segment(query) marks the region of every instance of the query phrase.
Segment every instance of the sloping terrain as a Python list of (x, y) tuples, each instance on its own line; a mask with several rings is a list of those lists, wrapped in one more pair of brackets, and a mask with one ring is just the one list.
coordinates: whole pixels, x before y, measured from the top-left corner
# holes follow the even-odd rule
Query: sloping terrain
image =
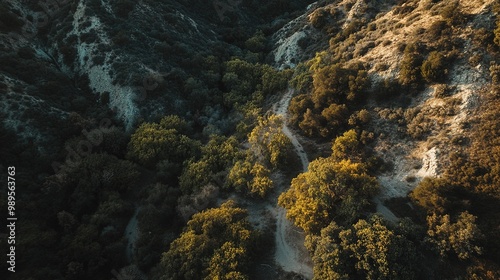
[[(498, 120), (500, 73), (500, 4), (493, 0), (324, 0), (320, 1), (152, 0), (81, 0), (39, 1), (10, 0), (0, 3), (0, 166), (17, 166), (18, 206), (23, 217), (18, 228), (23, 239), (18, 246), (20, 271), (11, 279), (107, 279), (114, 278), (155, 279), (500, 279), (500, 239), (500, 128)], [(0, 195), (0, 207), (7, 208), (7, 199)]]

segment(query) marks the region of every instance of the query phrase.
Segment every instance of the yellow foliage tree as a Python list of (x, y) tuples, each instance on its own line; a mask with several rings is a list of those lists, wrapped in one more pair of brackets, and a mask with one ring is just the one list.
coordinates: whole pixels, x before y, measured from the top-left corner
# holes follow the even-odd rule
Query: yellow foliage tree
[(246, 210), (240, 208), (232, 201), (227, 201), (217, 208), (209, 209), (194, 215), (188, 223), (185, 231), (175, 240), (171, 243), (169, 251), (163, 254), (160, 264), (161, 280), (172, 279), (247, 279), (245, 273), (249, 259), (247, 252), (251, 246), (254, 234), (248, 221)]
[(268, 117), (260, 117), (257, 125), (248, 136), (248, 140), (251, 146), (250, 150), (257, 159), (257, 160), (265, 165), (269, 165), (273, 168), (277, 168), (281, 164), (285, 163), (287, 155), (291, 147), (291, 143), (289, 139), (282, 131), (283, 121), (281, 117), (276, 115), (272, 115)]
[(359, 216), (362, 208), (368, 204), (368, 198), (374, 195), (378, 189), (378, 184), (375, 178), (367, 174), (366, 169), (361, 163), (355, 163), (349, 160), (336, 161), (331, 158), (320, 158), (310, 163), (308, 171), (299, 175), (293, 179), (290, 189), (279, 197), (278, 204), (287, 210), (287, 217), (307, 232), (317, 232), (322, 228), (329, 224), (332, 219), (337, 218), (345, 223), (352, 221)]

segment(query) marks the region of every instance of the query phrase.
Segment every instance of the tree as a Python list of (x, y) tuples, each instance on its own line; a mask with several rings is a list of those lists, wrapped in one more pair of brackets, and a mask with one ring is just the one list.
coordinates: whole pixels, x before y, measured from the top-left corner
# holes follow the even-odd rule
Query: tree
[(446, 72), (444, 68), (444, 57), (440, 52), (434, 51), (429, 54), (428, 58), (424, 61), (421, 67), (421, 73), (423, 78), (428, 82), (437, 82), (443, 79)]
[[(299, 123), (299, 127), (305, 134), (305, 135), (310, 137), (326, 135), (326, 131), (322, 130), (321, 128), (323, 127), (322, 122), (324, 120), (323, 116), (319, 115), (317, 115), (309, 108), (307, 108), (305, 113), (303, 115), (303, 120)], [(320, 133), (323, 132), (325, 133)]]
[(179, 125), (183, 123), (173, 122), (177, 118), (169, 119), (164, 119), (159, 123), (145, 123), (139, 126), (132, 136), (128, 146), (128, 156), (142, 164), (149, 166), (154, 166), (158, 161), (167, 159), (174, 162), (182, 162), (187, 159), (198, 154), (200, 143), (181, 133), (185, 128)]
[[(51, 211), (51, 209), (71, 209), (70, 213), (78, 217), (84, 214), (90, 214), (97, 209), (101, 200), (105, 200), (110, 194), (117, 193), (125, 193), (133, 187), (139, 175), (137, 168), (134, 164), (128, 161), (119, 159), (114, 156), (106, 154), (90, 154), (73, 165), (69, 164), (61, 173), (48, 179), (44, 185), (44, 193), (50, 197), (50, 205), (44, 211)], [(54, 210), (58, 212), (61, 210)]]
[(345, 103), (347, 98), (349, 79), (349, 71), (337, 64), (333, 65), (330, 65), (320, 68), (313, 73), (313, 85), (314, 89), (312, 99), (316, 108), (320, 108), (333, 103)]
[(361, 162), (363, 153), (362, 152), (362, 148), (359, 141), (357, 132), (353, 129), (350, 130), (345, 132), (344, 131), (343, 135), (336, 138), (332, 146), (332, 156), (335, 160), (339, 161), (345, 159), (349, 159), (355, 162)]
[(405, 48), (402, 61), (401, 60), (400, 68), (399, 81), (402, 85), (407, 86), (414, 85), (419, 83), (421, 79), (421, 74), (420, 70), (421, 60), (420, 54), (418, 53), (416, 45), (412, 44), (408, 44)]
[(263, 197), (267, 194), (267, 192), (273, 188), (273, 181), (269, 177), (270, 173), (269, 169), (258, 163), (255, 163), (250, 172), (254, 176), (249, 187), (251, 193), (256, 194)]
[(309, 66), (303, 63), (300, 63), (295, 67), (294, 72), (294, 76), (290, 82), (290, 85), (294, 88), (301, 94), (305, 94), (310, 92), (312, 88), (312, 78), (310, 68)]
[(204, 160), (193, 162), (189, 162), (179, 178), (179, 185), (181, 189), (184, 194), (190, 194), (199, 190), (204, 186), (210, 183), (212, 179), (213, 175), (212, 170), (212, 166), (208, 162)]
[(494, 35), (495, 35), (494, 39), (494, 43), (499, 47), (500, 47), (500, 19), (497, 19), (496, 24), (496, 29), (494, 31)]
[[(344, 229), (340, 227), (334, 222), (331, 222), (328, 226), (322, 229), (320, 235), (306, 235), (305, 245), (311, 255), (314, 266), (313, 271), (314, 276), (313, 280), (319, 279), (323, 279), (327, 280), (332, 279), (342, 279), (346, 280), (349, 279), (349, 274), (353, 274), (351, 269), (354, 265), (348, 254), (343, 249), (340, 244), (339, 234)], [(349, 265), (348, 262), (352, 262)]]
[(241, 160), (237, 161), (231, 169), (228, 175), (228, 185), (234, 187), (238, 191), (242, 191), (248, 188), (250, 181), (251, 183), (252, 177), (251, 173), (252, 165), (248, 160)]
[(267, 165), (273, 168), (276, 168), (286, 162), (288, 154), (292, 147), (292, 145), (289, 139), (282, 131), (283, 122), (281, 117), (276, 115), (272, 115), (265, 118), (261, 117), (258, 121), (258, 124), (248, 136), (248, 140), (251, 146), (250, 150), (260, 163)]
[(310, 235), (306, 237), (306, 246), (311, 253), (314, 264), (314, 279), (418, 279), (418, 254), (414, 244), (403, 236), (396, 233), (385, 225), (382, 218), (378, 216), (373, 216), (368, 220), (360, 220), (355, 224), (346, 229), (339, 227), (334, 221), (325, 227), (318, 236)]
[(362, 278), (369, 279), (415, 279), (417, 272), (415, 268), (416, 263), (418, 263), (415, 245), (403, 236), (397, 235), (385, 226), (382, 218), (378, 216), (373, 216), (369, 221), (361, 220), (354, 225), (352, 230), (348, 230), (339, 234), (342, 246), (346, 249), (352, 251), (352, 255), (356, 260), (355, 268)]
[(336, 135), (341, 128), (346, 124), (346, 120), (348, 116), (349, 112), (347, 106), (343, 104), (339, 105), (339, 104), (332, 103), (329, 107), (325, 108), (321, 113), (327, 122), (327, 127), (330, 133), (331, 134)]
[(424, 178), (415, 189), (411, 192), (410, 196), (416, 204), (424, 208), (430, 213), (444, 213), (446, 208), (448, 207), (450, 203), (446, 195), (446, 194), (451, 188), (451, 187), (448, 181), (444, 179), (432, 178)]
[(477, 241), (483, 236), (476, 224), (476, 217), (465, 211), (459, 215), (455, 223), (452, 222), (449, 215), (444, 215), (442, 216), (435, 213), (427, 217), (429, 241), (436, 246), (441, 256), (443, 257), (450, 253), (454, 253), (459, 259), (466, 260), (477, 254), (481, 254), (482, 248), (477, 245)]
[(188, 123), (183, 119), (176, 115), (169, 115), (162, 118), (159, 123), (161, 128), (166, 130), (170, 129), (174, 129), (178, 132), (185, 135), (190, 135), (188, 134), (192, 131)]
[(252, 37), (245, 41), (245, 47), (251, 51), (252, 52), (256, 53), (264, 51), (266, 42), (266, 39), (264, 34), (261, 30), (257, 30)]
[(238, 191), (242, 191), (246, 190), (253, 194), (256, 194), (262, 197), (266, 195), (269, 190), (273, 188), (273, 181), (269, 177), (271, 171), (261, 164), (256, 161), (253, 165), (248, 159), (246, 160), (237, 162), (230, 171), (228, 175), (228, 184), (233, 187)]
[(217, 208), (209, 209), (194, 215), (181, 235), (171, 243), (169, 251), (163, 254), (159, 266), (162, 275), (157, 278), (162, 279), (217, 279), (211, 277), (222, 277), (218, 279), (231, 279), (232, 275), (240, 279), (245, 279), (245, 274), (249, 260), (248, 251), (253, 242), (254, 234), (248, 221), (246, 211), (237, 207), (233, 201), (227, 201)]
[(277, 93), (284, 90), (288, 87), (288, 82), (293, 74), (292, 70), (286, 69), (288, 70), (279, 71), (268, 65), (261, 65), (262, 73), (261, 79), (262, 85), (262, 89), (264, 96), (266, 96)]
[(295, 224), (309, 233), (313, 232), (317, 232), (328, 224), (333, 219), (346, 224), (352, 221), (360, 215), (362, 208), (368, 204), (368, 199), (376, 193), (378, 189), (378, 185), (376, 179), (366, 173), (366, 169), (362, 164), (353, 162), (349, 160), (344, 160), (337, 162), (331, 158), (320, 158), (310, 163), (308, 171), (299, 175), (293, 179), (289, 190), (280, 195), (278, 202), (279, 205), (287, 209), (287, 218), (291, 219)]
[(290, 102), (288, 110), (289, 118), (289, 122), (293, 125), (298, 126), (299, 123), (304, 119), (304, 115), (306, 112), (308, 108), (312, 108), (313, 104), (311, 100), (309, 95), (304, 94), (300, 94), (292, 98)]
[(209, 268), (208, 267), (209, 275), (205, 278), (207, 279), (234, 280), (245, 280), (250, 279), (241, 272), (241, 268), (246, 266), (246, 264), (240, 262), (245, 259), (246, 249), (241, 247), (237, 247), (231, 242), (225, 242), (221, 248), (216, 250), (210, 261)]
[(231, 166), (237, 159), (241, 158), (244, 154), (238, 149), (239, 144), (237, 140), (234, 136), (227, 138), (223, 136), (216, 135), (212, 135), (209, 140), (207, 144), (201, 147), (202, 156), (202, 160), (207, 161), (209, 166), (213, 169), (214, 172), (222, 171), (227, 168)]

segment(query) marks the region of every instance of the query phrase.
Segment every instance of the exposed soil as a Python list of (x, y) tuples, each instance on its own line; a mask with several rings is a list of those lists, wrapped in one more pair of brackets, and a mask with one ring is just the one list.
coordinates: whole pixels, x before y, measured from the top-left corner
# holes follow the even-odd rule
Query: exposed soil
[[(304, 233), (291, 223), (286, 217), (286, 210), (278, 206), (270, 206), (270, 210), (276, 218), (276, 225), (275, 240), (276, 244), (275, 261), (283, 270), (297, 273), (308, 279), (312, 279), (313, 275), (312, 266), (312, 261), (304, 245)], [(287, 110), (288, 106), (294, 92), (292, 89), (289, 89), (273, 107), (273, 112), (277, 115), (282, 116), (284, 120), (283, 131), (287, 137), (291, 140), (294, 150), (300, 159), (302, 166), (302, 171), (306, 173), (309, 163), (307, 155), (303, 147), (299, 142), (292, 131), (286, 126)], [(281, 192), (286, 190), (290, 185), (283, 182), (279, 184)]]

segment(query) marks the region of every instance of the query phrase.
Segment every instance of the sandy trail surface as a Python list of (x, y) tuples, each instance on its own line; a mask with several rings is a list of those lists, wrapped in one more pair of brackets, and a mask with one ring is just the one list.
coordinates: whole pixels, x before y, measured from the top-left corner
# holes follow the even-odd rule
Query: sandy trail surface
[[(276, 244), (275, 261), (284, 271), (295, 272), (307, 279), (312, 279), (313, 275), (312, 265), (312, 261), (304, 245), (304, 233), (292, 224), (286, 217), (286, 210), (278, 205), (269, 210), (276, 216), (276, 227), (275, 238)], [(282, 130), (286, 136), (290, 139), (296, 153), (300, 159), (302, 166), (303, 172), (307, 171), (309, 162), (307, 156), (302, 146), (293, 133), (286, 124), (287, 116), (287, 109), (294, 92), (290, 88), (274, 106), (273, 111), (275, 114), (283, 117), (284, 122)]]

